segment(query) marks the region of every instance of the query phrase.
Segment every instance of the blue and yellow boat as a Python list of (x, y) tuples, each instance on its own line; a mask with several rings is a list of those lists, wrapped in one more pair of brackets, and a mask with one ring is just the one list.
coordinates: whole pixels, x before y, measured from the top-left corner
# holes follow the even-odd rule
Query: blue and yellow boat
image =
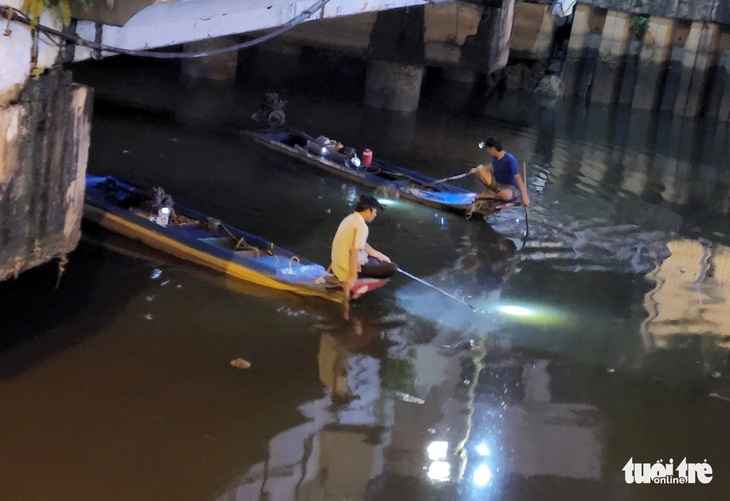
[(404, 168), (384, 160), (374, 159), (366, 166), (367, 160), (358, 158), (355, 149), (333, 144), (328, 138), (321, 136), (315, 139), (303, 132), (291, 129), (277, 128), (260, 131), (250, 130), (240, 131), (243, 135), (273, 150), (297, 159), (327, 172), (375, 189), (377, 194), (394, 195), (432, 207), (464, 214), (468, 211), (477, 194), (451, 184), (437, 183), (437, 179)]
[(84, 217), (108, 230), (142, 242), (154, 248), (236, 278), (262, 286), (307, 296), (316, 296), (348, 305), (348, 299), (354, 299), (387, 283), (388, 279), (359, 279), (346, 295), (342, 283), (322, 266), (302, 258), (262, 238), (229, 226), (220, 221), (177, 204), (159, 188), (147, 191), (110, 176), (87, 175), (84, 211)]

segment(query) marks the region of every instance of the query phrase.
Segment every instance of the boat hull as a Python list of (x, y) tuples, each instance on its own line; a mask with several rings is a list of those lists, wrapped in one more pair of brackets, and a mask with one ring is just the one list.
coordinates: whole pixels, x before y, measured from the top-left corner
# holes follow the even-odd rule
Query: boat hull
[[(307, 296), (315, 296), (338, 302), (345, 302), (346, 296), (340, 283), (320, 265), (308, 261), (265, 240), (233, 228), (225, 228), (229, 235), (255, 245), (254, 257), (247, 256), (243, 252), (220, 245), (220, 241), (227, 238), (192, 225), (188, 228), (176, 227), (172, 225), (164, 226), (145, 218), (134, 212), (106, 202), (98, 186), (110, 178), (119, 186), (134, 189), (133, 187), (113, 178), (101, 176), (87, 176), (87, 194), (84, 209), (84, 218), (110, 231), (141, 242), (149, 246), (174, 256), (220, 272), (232, 277), (266, 287)], [(387, 283), (388, 279), (361, 279), (355, 284), (349, 296), (354, 299)], [(175, 205), (176, 210), (190, 220), (205, 221), (208, 217), (188, 209)], [(227, 242), (233, 246), (234, 240)]]
[(402, 198), (435, 208), (465, 214), (477, 194), (447, 183), (436, 183), (436, 179), (401, 167), (386, 161), (374, 160), (370, 166), (355, 168), (340, 155), (336, 154), (331, 158), (312, 153), (305, 145), (312, 140), (310, 136), (298, 131), (288, 130), (275, 130), (273, 131), (241, 131), (244, 135), (251, 138), (255, 142), (273, 150), (304, 162), (332, 174), (369, 187), (388, 195), (394, 194)]

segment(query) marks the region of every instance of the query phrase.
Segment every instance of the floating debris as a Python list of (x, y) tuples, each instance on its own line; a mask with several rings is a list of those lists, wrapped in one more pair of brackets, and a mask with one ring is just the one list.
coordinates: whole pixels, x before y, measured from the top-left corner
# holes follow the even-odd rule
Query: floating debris
[(717, 398), (726, 401), (730, 401), (730, 397), (725, 396), (718, 394), (720, 393), (713, 392), (708, 395), (711, 397)]
[(153, 315), (149, 313), (144, 316), (145, 320), (148, 320), (149, 321), (153, 319)]
[(403, 392), (394, 392), (394, 395), (404, 402), (413, 403), (421, 405), (425, 403), (425, 400), (408, 394)]
[(156, 279), (160, 277), (162, 273), (162, 270), (158, 268), (155, 268), (151, 273), (151, 277), (152, 279)]
[(251, 363), (246, 360), (241, 358), (233, 359), (230, 363), (231, 366), (238, 369), (247, 369), (251, 367)]

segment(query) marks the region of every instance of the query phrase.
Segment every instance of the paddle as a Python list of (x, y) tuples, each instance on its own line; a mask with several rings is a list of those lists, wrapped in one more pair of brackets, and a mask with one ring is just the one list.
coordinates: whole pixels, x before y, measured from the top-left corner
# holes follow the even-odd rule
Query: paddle
[(419, 282), (437, 291), (444, 295), (461, 303), (469, 307), (473, 310), (475, 310), (475, 307), (461, 299), (448, 293), (428, 282), (405, 271), (399, 268), (398, 267), (398, 272), (399, 272), (410, 278)]

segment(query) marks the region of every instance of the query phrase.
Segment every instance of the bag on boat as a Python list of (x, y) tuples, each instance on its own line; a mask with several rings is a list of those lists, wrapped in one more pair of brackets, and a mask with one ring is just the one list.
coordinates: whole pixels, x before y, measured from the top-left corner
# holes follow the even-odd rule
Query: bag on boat
[(292, 266), (288, 266), (276, 269), (276, 273), (277, 277), (290, 280), (294, 279), (309, 278), (316, 279), (325, 276), (327, 273), (323, 266), (317, 264), (305, 265), (295, 264)]

